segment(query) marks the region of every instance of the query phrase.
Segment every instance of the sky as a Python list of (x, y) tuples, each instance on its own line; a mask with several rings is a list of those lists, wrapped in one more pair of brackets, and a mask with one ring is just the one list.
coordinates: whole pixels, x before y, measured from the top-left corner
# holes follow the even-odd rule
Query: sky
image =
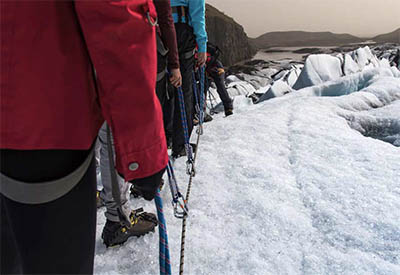
[(206, 0), (206, 2), (214, 6), (228, 15), (232, 17), (245, 28), (246, 33), (251, 37), (256, 37), (270, 31), (288, 31), (292, 30), (313, 31), (331, 31), (337, 33), (348, 33), (363, 37), (372, 37), (376, 35), (391, 32), (400, 27), (400, 0)]

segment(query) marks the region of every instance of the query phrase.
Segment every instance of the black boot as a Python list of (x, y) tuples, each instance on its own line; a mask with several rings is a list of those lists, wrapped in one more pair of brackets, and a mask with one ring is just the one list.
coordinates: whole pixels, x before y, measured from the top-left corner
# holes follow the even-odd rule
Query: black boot
[(204, 113), (204, 121), (205, 123), (209, 122), (213, 120), (213, 118), (210, 114), (206, 113)]
[(142, 208), (135, 210), (130, 214), (130, 218), (131, 226), (127, 227), (123, 225), (119, 222), (115, 222), (108, 220), (103, 228), (102, 237), (104, 244), (108, 247), (117, 245), (121, 245), (127, 241), (129, 237), (134, 236), (139, 237), (144, 235), (150, 232), (154, 232), (154, 228), (158, 225), (158, 221), (155, 215), (151, 213), (143, 212)]
[[(142, 193), (133, 183), (130, 188), (130, 195), (134, 197), (134, 198), (143, 197)], [(160, 184), (159, 188), (161, 192), (162, 189), (164, 184), (164, 180), (162, 178)]]
[(228, 116), (233, 115), (233, 109), (231, 108), (226, 108), (225, 111), (225, 115)]
[(175, 159), (180, 157), (188, 155), (186, 153), (185, 147), (182, 147), (176, 151), (174, 149), (172, 152), (172, 157)]

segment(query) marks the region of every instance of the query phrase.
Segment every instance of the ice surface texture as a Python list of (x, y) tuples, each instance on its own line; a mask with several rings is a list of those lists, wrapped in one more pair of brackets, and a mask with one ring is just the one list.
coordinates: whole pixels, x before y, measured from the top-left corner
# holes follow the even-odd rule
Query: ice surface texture
[[(400, 74), (397, 70), (379, 67), (336, 78), (323, 83), (253, 105), (241, 92), (236, 103), (239, 112), (226, 118), (221, 114), (215, 115), (213, 122), (204, 125), (197, 163), (197, 175), (194, 179), (189, 205), (190, 213), (187, 227), (185, 257), (185, 274), (374, 274), (400, 274), (400, 148), (375, 138), (367, 137), (369, 129), (379, 127), (387, 129), (387, 137), (394, 138), (399, 132)], [(95, 265), (95, 274), (158, 274), (158, 233), (151, 233), (139, 239), (132, 239), (123, 247), (106, 250), (100, 238), (104, 217), (99, 211)], [(170, 194), (167, 185), (162, 192), (168, 229), (173, 274), (178, 273), (180, 244), (181, 221), (173, 217)], [(188, 185), (183, 157), (175, 163), (177, 178), (183, 193)], [(145, 210), (155, 212), (154, 205), (143, 200), (131, 200), (134, 206), (145, 206)]]

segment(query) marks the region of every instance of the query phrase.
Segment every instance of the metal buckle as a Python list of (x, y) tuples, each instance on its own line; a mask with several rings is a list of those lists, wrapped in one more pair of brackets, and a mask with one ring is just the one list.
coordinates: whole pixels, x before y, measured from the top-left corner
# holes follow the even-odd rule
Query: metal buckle
[(158, 22), (158, 18), (157, 16), (153, 22), (153, 20), (150, 15), (150, 12), (147, 12), (147, 18), (150, 25), (154, 27), (155, 26), (157, 26)]

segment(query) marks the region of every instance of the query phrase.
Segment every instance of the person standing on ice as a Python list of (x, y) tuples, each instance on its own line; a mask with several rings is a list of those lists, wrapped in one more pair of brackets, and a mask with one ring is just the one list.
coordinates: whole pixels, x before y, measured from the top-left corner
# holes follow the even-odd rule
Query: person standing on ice
[[(96, 179), (92, 148), (105, 117), (115, 135), (116, 169), (127, 180), (146, 188), (148, 200), (154, 196), (168, 161), (161, 107), (155, 94), (156, 70), (155, 29), (156, 12), (152, 2), (147, 0), (127, 0), (123, 1), (1, 1), (1, 124), (0, 128), (1, 170), (0, 190), (1, 218), (1, 250), (0, 269), (2, 273), (45, 274), (93, 274), (96, 227)], [(93, 65), (96, 69), (99, 89), (95, 89)]]
[[(174, 94), (168, 90), (168, 84), (170, 83), (176, 88), (182, 86), (182, 78), (180, 69), (179, 58), (175, 28), (170, 5), (170, 0), (156, 0), (155, 3), (158, 15), (158, 20), (159, 26), (157, 34), (157, 51), (158, 71), (156, 89), (156, 93), (160, 101), (163, 111), (164, 126), (168, 145), (172, 143), (173, 127), (174, 98)], [(167, 71), (169, 74), (169, 80), (168, 77)]]
[(222, 63), (219, 59), (220, 53), (220, 49), (216, 46), (208, 42), (207, 47), (207, 59), (206, 66), (205, 91), (208, 91), (210, 85), (210, 81), (214, 81), (217, 88), (217, 92), (220, 97), (224, 107), (225, 115), (228, 116), (233, 114), (233, 102), (228, 93), (225, 86), (225, 72), (224, 67)]
[[(157, 10), (159, 27), (157, 34), (157, 60), (158, 64), (157, 71), (157, 76), (156, 93), (160, 101), (163, 111), (164, 126), (165, 130), (167, 145), (171, 144), (173, 125), (174, 96), (168, 88), (169, 83), (178, 89), (182, 84), (182, 78), (180, 70), (179, 59), (174, 23), (171, 11), (170, 0), (158, 0), (154, 2)], [(142, 196), (141, 192), (133, 184), (131, 187), (131, 196), (138, 197)], [(169, 73), (169, 80), (168, 77), (168, 71)]]
[[(175, 24), (179, 55), (180, 67), (182, 75), (182, 84), (189, 135), (189, 137), (193, 129), (194, 107), (193, 85), (192, 76), (195, 67), (195, 54), (196, 44), (197, 42), (198, 52), (197, 66), (204, 66), (207, 58), (206, 54), (207, 50), (207, 35), (205, 25), (205, 0), (171, 0), (172, 11)], [(175, 97), (175, 105), (173, 126), (172, 149), (172, 156), (176, 158), (186, 154), (184, 146), (185, 142), (184, 135), (179, 105), (178, 93), (176, 88), (173, 88)]]
[[(123, 178), (117, 176), (121, 197), (121, 208), (125, 216), (131, 221), (131, 226), (127, 227), (121, 223), (117, 209), (119, 205), (115, 201), (112, 194), (112, 187), (108, 153), (107, 130), (107, 126), (105, 122), (99, 133), (100, 155), (100, 161), (101, 181), (103, 185), (103, 189), (100, 193), (100, 197), (104, 203), (107, 209), (105, 215), (107, 220), (102, 233), (102, 238), (107, 247), (125, 243), (130, 237), (134, 236), (138, 237), (144, 235), (153, 230), (157, 224), (157, 217), (152, 213), (143, 212), (139, 210), (132, 210), (129, 201), (129, 184), (125, 182)], [(167, 81), (166, 66), (168, 57), (168, 66), (171, 73), (170, 79), (171, 83), (177, 86), (181, 86), (181, 76), (180, 72), (174, 24), (172, 17), (170, 4), (169, 0), (158, 0), (154, 2), (158, 16), (157, 41), (157, 77), (156, 92), (162, 106), (164, 114), (164, 127), (168, 122), (167, 116), (169, 108), (168, 104), (170, 101), (167, 95)], [(152, 199), (153, 189), (148, 190), (144, 185), (137, 184), (132, 186), (131, 190), (138, 194), (146, 199)]]

